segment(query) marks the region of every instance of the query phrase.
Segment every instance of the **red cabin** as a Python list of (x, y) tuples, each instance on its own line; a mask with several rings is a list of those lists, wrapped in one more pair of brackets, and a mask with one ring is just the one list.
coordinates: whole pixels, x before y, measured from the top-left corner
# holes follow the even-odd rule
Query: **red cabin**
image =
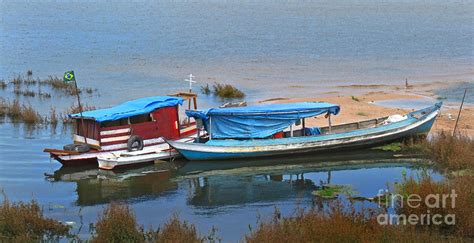
[(51, 149), (45, 149), (45, 152), (49, 152), (52, 157), (64, 164), (85, 164), (82, 162), (96, 162), (97, 156), (103, 152), (123, 151), (137, 149), (164, 143), (164, 139), (177, 139), (195, 135), (197, 130), (195, 124), (187, 119), (180, 121), (179, 112), (179, 106), (184, 104), (186, 100), (190, 109), (193, 102), (195, 108), (197, 108), (196, 99), (196, 95), (192, 93), (180, 93), (173, 96), (162, 96), (150, 97), (129, 101), (114, 107), (106, 109), (94, 110), (70, 115), (75, 124), (75, 132), (73, 136), (74, 144), (65, 145), (63, 150)]

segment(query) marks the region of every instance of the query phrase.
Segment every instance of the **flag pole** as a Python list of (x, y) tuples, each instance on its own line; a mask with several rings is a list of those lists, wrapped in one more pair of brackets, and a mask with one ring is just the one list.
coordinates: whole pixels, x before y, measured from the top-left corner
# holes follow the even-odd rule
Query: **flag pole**
[(84, 123), (84, 119), (83, 115), (82, 106), (80, 101), (79, 90), (77, 84), (77, 80), (75, 79), (74, 81), (76, 93), (77, 98), (78, 102), (78, 106), (80, 114), (81, 120), (81, 125), (84, 138), (85, 144), (89, 144), (87, 142), (87, 137), (85, 131)]

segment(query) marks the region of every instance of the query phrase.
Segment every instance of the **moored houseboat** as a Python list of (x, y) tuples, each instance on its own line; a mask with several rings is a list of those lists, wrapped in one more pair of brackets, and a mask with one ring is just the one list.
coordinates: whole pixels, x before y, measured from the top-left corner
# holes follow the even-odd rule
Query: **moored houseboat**
[[(138, 99), (126, 102), (111, 108), (88, 111), (70, 115), (74, 123), (73, 144), (66, 145), (61, 149), (45, 149), (44, 152), (48, 152), (50, 156), (65, 165), (97, 164), (97, 156), (106, 156), (113, 152), (117, 154), (138, 152), (143, 150), (148, 151), (170, 151), (169, 147), (164, 140), (192, 141), (196, 135), (196, 124), (188, 119), (180, 121), (179, 108), (187, 100), (190, 109), (193, 102), (193, 108), (197, 108), (196, 99), (197, 95), (193, 93), (179, 93), (171, 96), (157, 96)], [(168, 152), (169, 157), (177, 154)]]

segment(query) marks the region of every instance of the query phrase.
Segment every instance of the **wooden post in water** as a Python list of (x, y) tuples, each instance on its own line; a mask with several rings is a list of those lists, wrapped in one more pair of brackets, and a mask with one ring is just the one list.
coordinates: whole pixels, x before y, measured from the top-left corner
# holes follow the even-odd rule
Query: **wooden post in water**
[(453, 136), (455, 135), (458, 124), (458, 123), (462, 109), (465, 98), (467, 92), (467, 88), (466, 88), (464, 93), (460, 107), (456, 121), (455, 126), (453, 132)]

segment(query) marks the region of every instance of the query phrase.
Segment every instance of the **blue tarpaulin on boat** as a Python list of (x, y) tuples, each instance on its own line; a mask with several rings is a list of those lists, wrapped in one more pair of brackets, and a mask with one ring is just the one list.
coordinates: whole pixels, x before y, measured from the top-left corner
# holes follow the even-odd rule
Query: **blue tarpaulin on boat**
[(300, 119), (309, 117), (313, 117), (322, 114), (330, 113), (336, 115), (340, 112), (340, 107), (334, 104), (319, 102), (304, 102), (300, 103), (276, 104), (255, 106), (231, 108), (216, 108), (200, 111), (195, 111), (189, 110), (185, 113), (190, 117), (202, 119), (207, 132), (211, 134), (212, 138), (265, 138), (270, 136), (287, 128)]
[[(151, 97), (142, 98), (126, 102), (111, 108), (88, 111), (82, 113), (84, 118), (93, 119), (99, 122), (110, 121), (116, 120), (142, 114), (149, 113), (157, 109), (164, 107), (174, 106), (183, 104), (183, 98), (170, 96), (157, 96)], [(81, 118), (80, 112), (75, 114), (68, 115), (72, 118)]]

